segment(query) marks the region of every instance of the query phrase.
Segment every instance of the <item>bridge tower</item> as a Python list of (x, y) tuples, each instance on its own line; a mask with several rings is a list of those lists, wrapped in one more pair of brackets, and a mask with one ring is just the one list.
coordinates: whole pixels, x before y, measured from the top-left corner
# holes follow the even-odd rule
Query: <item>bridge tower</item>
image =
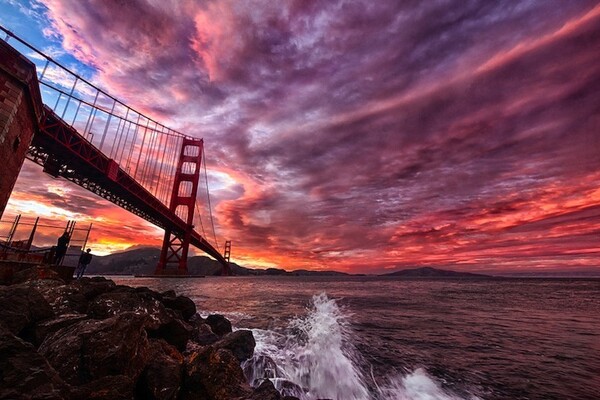
[(163, 244), (158, 264), (155, 271), (155, 275), (188, 275), (187, 259), (191, 236), (194, 228), (193, 219), (198, 188), (203, 149), (203, 140), (184, 138), (182, 144), (179, 157), (170, 201), (170, 210), (175, 213), (187, 223), (186, 233), (175, 235), (170, 228), (165, 229)]
[(222, 275), (226, 276), (231, 274), (230, 268), (229, 266), (230, 262), (231, 248), (231, 240), (227, 240), (225, 243), (224, 256), (224, 258), (227, 264), (227, 267), (224, 266), (222, 270)]

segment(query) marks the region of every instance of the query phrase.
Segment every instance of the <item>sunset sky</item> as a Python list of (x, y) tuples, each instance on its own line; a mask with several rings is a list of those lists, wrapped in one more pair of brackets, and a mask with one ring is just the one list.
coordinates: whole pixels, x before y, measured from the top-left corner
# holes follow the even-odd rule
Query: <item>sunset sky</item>
[[(187, 134), (204, 138), (217, 238), (233, 240), (232, 261), (248, 267), (276, 266), (287, 269), (334, 269), (348, 272), (377, 273), (424, 265), (476, 272), (536, 271), (600, 269), (600, 1), (541, 1), (251, 0), (158, 0), (112, 1), (46, 0), (32, 1), (0, 0), (0, 24), (129, 104)], [(3, 219), (21, 213), (59, 220), (73, 219), (94, 223), (90, 245), (98, 255), (135, 245), (161, 245), (161, 230), (66, 181), (46, 176), (38, 166), (26, 161)]]

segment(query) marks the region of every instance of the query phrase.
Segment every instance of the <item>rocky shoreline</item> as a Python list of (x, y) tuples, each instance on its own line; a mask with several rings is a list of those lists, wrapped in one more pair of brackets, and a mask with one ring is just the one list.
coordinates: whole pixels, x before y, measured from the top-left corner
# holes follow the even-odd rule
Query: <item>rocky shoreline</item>
[(249, 385), (240, 363), (253, 357), (255, 342), (251, 331), (239, 330), (232, 332), (231, 323), (221, 315), (211, 315), (204, 319), (198, 314), (193, 301), (172, 291), (160, 293), (144, 287), (134, 288), (117, 284), (104, 278), (84, 278), (67, 284), (49, 270), (37, 267), (15, 275), (11, 285), (0, 286), (0, 399), (82, 399), (105, 400), (123, 399), (276, 400), (298, 400), (291, 396), (282, 396), (268, 379), (259, 380), (254, 388)]

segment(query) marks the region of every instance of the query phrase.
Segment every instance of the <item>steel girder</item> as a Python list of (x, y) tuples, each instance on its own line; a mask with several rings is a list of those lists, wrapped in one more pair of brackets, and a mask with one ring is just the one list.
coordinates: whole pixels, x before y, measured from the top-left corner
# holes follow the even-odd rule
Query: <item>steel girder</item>
[(223, 266), (225, 270), (229, 271), (229, 266), (222, 255), (204, 238), (196, 231), (189, 232), (189, 225), (180, 218), (159, 200), (103, 153), (55, 114), (49, 107), (44, 106), (39, 128), (34, 137), (28, 153), (28, 158), (40, 165), (45, 166), (49, 161), (57, 164), (57, 175), (62, 177), (88, 190), (163, 229), (168, 230), (177, 237), (183, 237), (187, 232), (190, 236), (189, 243), (217, 259)]

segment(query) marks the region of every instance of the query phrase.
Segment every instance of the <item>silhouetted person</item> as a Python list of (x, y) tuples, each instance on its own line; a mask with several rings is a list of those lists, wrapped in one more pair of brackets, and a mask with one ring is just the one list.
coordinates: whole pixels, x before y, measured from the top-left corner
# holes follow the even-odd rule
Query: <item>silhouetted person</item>
[(92, 259), (93, 255), (90, 253), (91, 249), (87, 248), (86, 252), (82, 252), (81, 256), (80, 256), (76, 274), (76, 278), (79, 279), (84, 275), (85, 270), (90, 263)]
[(70, 238), (67, 232), (65, 232), (59, 237), (55, 250), (55, 256), (54, 263), (58, 265), (59, 264), (60, 264), (62, 260), (66, 253), (68, 245)]

